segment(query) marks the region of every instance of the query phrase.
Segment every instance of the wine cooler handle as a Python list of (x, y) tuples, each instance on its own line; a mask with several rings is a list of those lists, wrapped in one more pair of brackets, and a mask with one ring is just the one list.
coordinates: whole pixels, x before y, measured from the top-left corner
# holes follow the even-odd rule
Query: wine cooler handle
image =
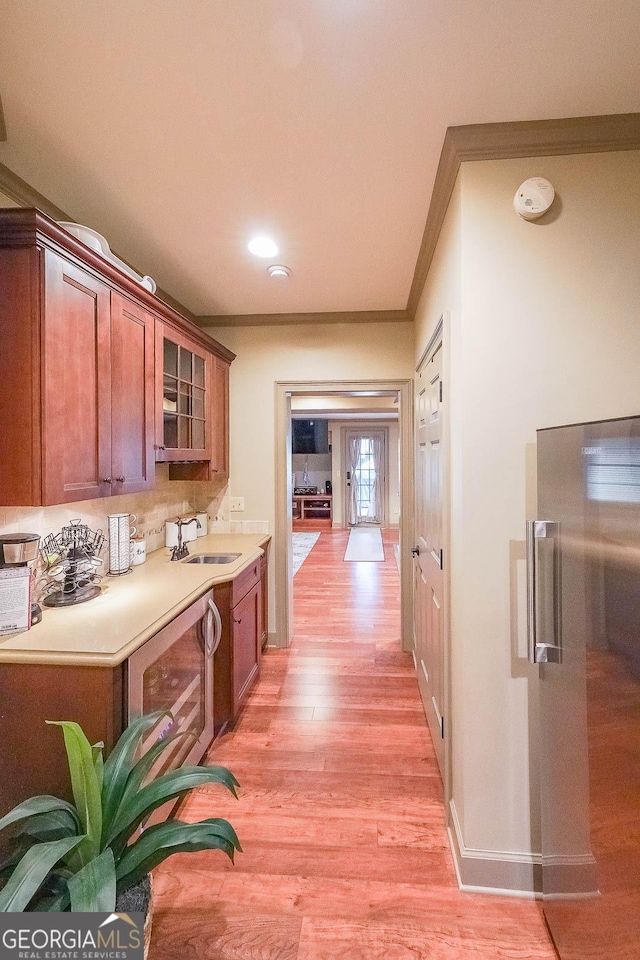
[[(213, 657), (220, 643), (222, 636), (222, 622), (220, 613), (216, 605), (210, 598), (208, 604), (209, 609), (207, 613), (208, 628), (207, 633), (207, 656)], [(213, 623), (215, 623), (215, 632), (213, 632)]]
[(528, 660), (532, 663), (552, 662), (562, 664), (561, 572), (560, 535), (560, 523), (556, 521), (534, 520), (527, 521), (526, 538), (527, 606)]

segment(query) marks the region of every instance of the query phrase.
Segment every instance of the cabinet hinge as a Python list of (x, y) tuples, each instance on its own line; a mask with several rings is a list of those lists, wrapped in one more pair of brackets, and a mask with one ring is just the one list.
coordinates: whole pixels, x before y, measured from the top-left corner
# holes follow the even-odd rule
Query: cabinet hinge
[(444, 717), (441, 717), (440, 726), (441, 724), (441, 738), (444, 739)]
[(442, 402), (443, 400), (443, 383), (441, 379), (439, 382), (439, 401)]
[(440, 567), (441, 571), (443, 569), (444, 561), (444, 552), (442, 548), (440, 550)]

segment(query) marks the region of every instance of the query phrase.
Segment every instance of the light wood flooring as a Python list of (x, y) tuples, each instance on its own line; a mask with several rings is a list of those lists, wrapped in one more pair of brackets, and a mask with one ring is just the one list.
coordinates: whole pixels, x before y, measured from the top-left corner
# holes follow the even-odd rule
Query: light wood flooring
[(538, 904), (531, 901), (460, 893), (457, 887), (445, 829), (441, 782), (422, 709), (410, 655), (401, 652), (399, 640), (399, 576), (393, 553), (394, 532), (384, 532), (385, 563), (342, 563), (348, 532), (324, 532), (294, 579), (296, 639), (288, 651), (268, 651), (263, 659), (261, 676), (235, 729), (213, 744), (207, 760), (229, 766), (242, 784), (239, 802), (217, 788), (199, 790), (180, 811), (183, 820), (222, 815), (234, 824), (244, 849), (233, 866), (220, 851), (176, 855), (155, 872), (155, 910), (151, 960), (453, 960), (554, 960)]

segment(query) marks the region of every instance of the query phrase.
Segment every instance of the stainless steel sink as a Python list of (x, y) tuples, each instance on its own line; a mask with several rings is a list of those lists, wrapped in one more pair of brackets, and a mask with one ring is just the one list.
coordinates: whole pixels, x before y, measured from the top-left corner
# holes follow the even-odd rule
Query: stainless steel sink
[(184, 563), (211, 564), (226, 564), (231, 563), (240, 557), (241, 553), (216, 553), (212, 554), (206, 554), (194, 555), (183, 561)]

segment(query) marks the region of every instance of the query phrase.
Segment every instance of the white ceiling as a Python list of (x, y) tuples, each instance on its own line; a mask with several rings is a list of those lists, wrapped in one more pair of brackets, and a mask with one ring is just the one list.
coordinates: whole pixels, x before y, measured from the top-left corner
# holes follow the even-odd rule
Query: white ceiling
[[(639, 111), (640, 107), (640, 0), (325, 0), (0, 0), (0, 85), (9, 140), (0, 146), (0, 160), (73, 217), (105, 234), (114, 249), (198, 315), (404, 309), (407, 300), (445, 129), (458, 124)], [(266, 276), (267, 263), (248, 254), (245, 244), (256, 230), (271, 233), (281, 247), (277, 260), (292, 268), (291, 280), (279, 283)]]

